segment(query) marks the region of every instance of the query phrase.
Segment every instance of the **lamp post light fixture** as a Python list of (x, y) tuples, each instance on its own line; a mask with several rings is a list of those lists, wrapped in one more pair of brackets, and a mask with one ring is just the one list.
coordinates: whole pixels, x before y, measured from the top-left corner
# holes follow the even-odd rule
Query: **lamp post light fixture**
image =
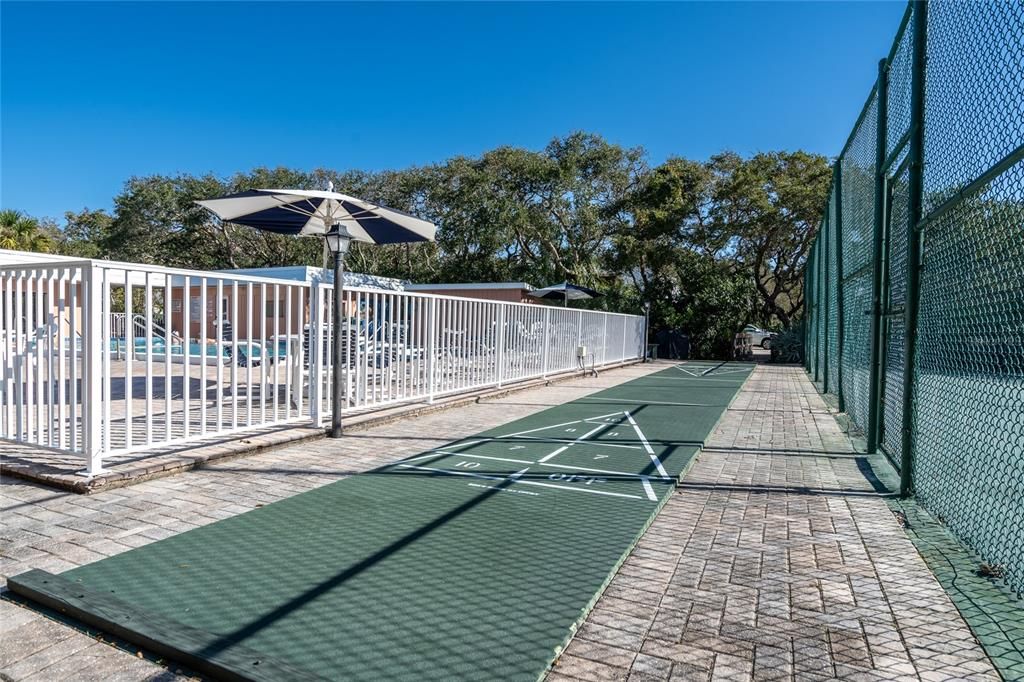
[(333, 321), (333, 333), (331, 337), (333, 341), (332, 363), (333, 367), (332, 378), (332, 410), (331, 427), (329, 433), (329, 438), (340, 438), (342, 434), (342, 406), (344, 399), (344, 384), (341, 370), (345, 362), (345, 349), (342, 344), (343, 334), (342, 328), (344, 287), (344, 258), (349, 249), (351, 237), (347, 230), (340, 224), (335, 224), (324, 236), (327, 245), (334, 257), (333, 276), (334, 280)]

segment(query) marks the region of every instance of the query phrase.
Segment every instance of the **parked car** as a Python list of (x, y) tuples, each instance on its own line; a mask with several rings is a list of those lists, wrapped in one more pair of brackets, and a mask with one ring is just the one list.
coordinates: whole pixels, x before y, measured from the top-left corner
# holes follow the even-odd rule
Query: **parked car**
[(752, 325), (745, 325), (743, 333), (750, 335), (752, 345), (761, 347), (764, 349), (770, 349), (771, 345), (771, 339), (776, 336), (776, 333), (768, 331)]

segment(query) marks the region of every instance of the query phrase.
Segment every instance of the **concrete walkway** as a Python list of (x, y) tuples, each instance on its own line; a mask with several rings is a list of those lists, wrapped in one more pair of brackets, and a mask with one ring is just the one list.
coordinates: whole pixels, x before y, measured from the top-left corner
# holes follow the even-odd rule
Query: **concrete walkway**
[[(800, 368), (761, 366), (746, 384), (681, 487), (640, 542), (557, 665), (549, 680), (668, 679), (998, 679), (954, 608), (879, 495), (887, 478), (854, 453)], [(598, 379), (576, 380), (358, 432), (342, 440), (297, 445), (89, 496), (58, 492), (16, 480), (5, 480), (0, 488), (0, 577), (36, 568), (59, 572), (317, 487), (350, 475), (663, 368), (662, 363), (605, 371)], [(172, 680), (180, 677), (170, 670), (11, 603), (0, 601), (0, 680)]]
[(919, 680), (999, 680), (999, 676), (885, 502), (886, 491), (895, 487), (885, 463), (856, 454), (801, 368), (764, 365), (755, 370), (680, 487), (623, 566), (548, 678), (549, 682), (572, 680)]

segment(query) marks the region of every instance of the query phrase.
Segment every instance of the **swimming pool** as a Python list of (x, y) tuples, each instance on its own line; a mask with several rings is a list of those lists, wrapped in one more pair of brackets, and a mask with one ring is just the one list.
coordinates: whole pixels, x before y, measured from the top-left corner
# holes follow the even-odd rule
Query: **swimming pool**
[[(208, 342), (204, 347), (198, 340), (189, 340), (187, 354), (190, 359), (200, 359), (204, 356), (215, 359), (219, 356), (225, 361), (237, 356), (239, 364), (258, 363), (265, 359), (272, 363), (288, 357), (288, 340), (282, 340), (265, 344), (257, 341), (241, 341), (237, 343), (225, 342), (220, 347), (216, 341)], [(154, 336), (151, 340), (144, 337), (136, 337), (131, 340), (135, 357), (145, 357), (149, 351), (155, 356), (164, 356), (167, 351), (167, 341), (162, 337)], [(114, 337), (110, 339), (110, 351), (120, 354), (127, 353), (129, 340), (122, 337)], [(183, 358), (186, 354), (185, 344), (180, 340), (171, 340), (170, 353), (172, 359)]]

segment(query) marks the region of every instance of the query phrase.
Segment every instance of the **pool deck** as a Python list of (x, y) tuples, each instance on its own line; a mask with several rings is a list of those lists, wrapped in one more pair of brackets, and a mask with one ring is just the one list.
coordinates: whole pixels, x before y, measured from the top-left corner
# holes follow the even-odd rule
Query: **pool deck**
[[(857, 453), (800, 367), (758, 366), (716, 428), (699, 458), (617, 574), (547, 678), (551, 680), (776, 679), (1000, 679), (954, 605), (915, 548), (888, 503), (892, 482), (885, 463)], [(83, 496), (5, 477), (0, 488), (0, 577), (16, 575), (32, 568), (60, 572), (220, 520), (665, 368), (668, 362), (606, 370), (597, 379), (574, 379), (367, 428), (338, 441), (320, 440), (262, 452), (246, 458), (213, 462), (193, 471)], [(125, 651), (9, 601), (0, 601), (0, 680), (171, 680), (183, 677), (136, 652)]]

